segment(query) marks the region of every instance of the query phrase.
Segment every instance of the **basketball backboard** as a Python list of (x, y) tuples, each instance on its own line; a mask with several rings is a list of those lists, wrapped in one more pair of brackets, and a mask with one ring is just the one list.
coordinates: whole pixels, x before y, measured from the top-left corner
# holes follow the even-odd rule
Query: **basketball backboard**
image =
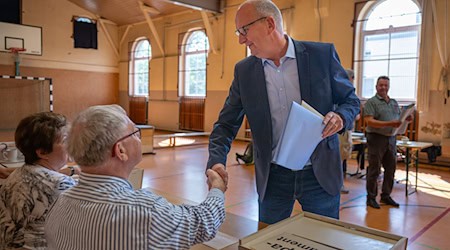
[(10, 48), (22, 48), (26, 50), (22, 54), (42, 55), (42, 28), (40, 27), (24, 25), (0, 22), (0, 51), (5, 52), (10, 52)]

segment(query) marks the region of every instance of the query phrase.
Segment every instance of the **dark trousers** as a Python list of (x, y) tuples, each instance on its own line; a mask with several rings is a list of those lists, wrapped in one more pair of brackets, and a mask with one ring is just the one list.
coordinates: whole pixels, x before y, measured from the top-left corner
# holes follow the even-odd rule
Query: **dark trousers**
[(396, 140), (395, 136), (385, 136), (374, 133), (367, 133), (368, 159), (369, 164), (367, 171), (366, 182), (367, 198), (371, 198), (375, 199), (378, 193), (377, 179), (381, 171), (381, 165), (383, 165), (384, 171), (384, 177), (381, 196), (383, 198), (390, 196), (393, 187), (395, 170), (396, 170)]
[(312, 168), (304, 170), (294, 171), (285, 168), (275, 164), (271, 164), (270, 173), (264, 200), (259, 202), (259, 221), (269, 224), (272, 224), (290, 217), (296, 199), (301, 205), (303, 211), (309, 212), (337, 219), (339, 219), (340, 192), (336, 195), (331, 195), (326, 192), (317, 181)]

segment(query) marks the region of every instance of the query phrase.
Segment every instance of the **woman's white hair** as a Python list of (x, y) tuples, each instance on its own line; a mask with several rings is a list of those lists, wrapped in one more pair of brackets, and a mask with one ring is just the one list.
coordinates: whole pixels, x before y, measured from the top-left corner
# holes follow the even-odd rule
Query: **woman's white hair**
[(112, 153), (112, 148), (116, 141), (124, 134), (129, 123), (129, 119), (126, 115), (126, 113), (119, 105), (104, 105), (100, 106), (92, 106), (80, 113), (73, 122), (68, 138), (68, 153), (72, 156), (76, 163), (82, 166), (96, 166), (105, 162)]
[(281, 13), (280, 9), (271, 1), (269, 0), (248, 0), (241, 4), (241, 6), (248, 4), (251, 4), (255, 9), (257, 14), (261, 17), (266, 17), (271, 16), (275, 19), (276, 27), (277, 31), (281, 34), (284, 34), (283, 27), (283, 22)]

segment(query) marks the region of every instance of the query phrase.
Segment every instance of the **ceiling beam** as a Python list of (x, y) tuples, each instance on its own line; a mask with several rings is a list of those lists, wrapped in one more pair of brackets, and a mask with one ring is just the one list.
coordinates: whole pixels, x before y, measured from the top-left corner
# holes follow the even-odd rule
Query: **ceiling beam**
[(133, 25), (127, 25), (126, 29), (123, 35), (122, 36), (121, 41), (120, 39), (119, 47), (121, 47), (122, 43), (123, 43), (125, 38), (127, 35), (129, 31), (132, 26)]
[(194, 10), (207, 11), (217, 13), (221, 13), (221, 0), (162, 0), (162, 1), (182, 6), (189, 8), (196, 9)]
[(98, 16), (97, 17), (98, 21), (103, 30), (108, 41), (113, 49), (114, 53), (116, 54), (117, 58), (119, 58), (119, 54), (118, 50), (111, 37), (109, 33), (104, 24), (104, 20)]
[[(196, 12), (195, 11), (191, 9), (192, 10), (180, 11), (182, 12), (177, 12), (170, 14), (165, 15), (161, 15), (155, 18), (152, 18), (152, 21), (156, 21), (163, 20), (165, 18), (181, 15), (188, 14)], [(143, 22), (139, 22), (131, 24), (131, 25), (135, 26), (136, 25), (140, 25), (146, 23), (146, 21), (141, 21)]]
[(140, 8), (143, 14), (150, 29), (154, 37), (159, 48), (161, 52), (163, 57), (164, 57), (165, 53), (162, 45), (161, 40), (158, 34), (154, 24), (150, 17), (148, 12), (146, 8), (149, 6), (145, 6), (143, 2), (139, 1), (138, 1)]
[(160, 14), (160, 11), (153, 7), (149, 6), (148, 6), (144, 4), (143, 7), (147, 12), (151, 14), (158, 15)]
[(200, 11), (206, 31), (210, 47), (210, 48), (213, 53), (213, 54), (217, 54), (217, 51), (215, 46), (215, 42), (214, 35), (212, 31), (211, 25), (209, 21), (207, 13), (204, 11)]

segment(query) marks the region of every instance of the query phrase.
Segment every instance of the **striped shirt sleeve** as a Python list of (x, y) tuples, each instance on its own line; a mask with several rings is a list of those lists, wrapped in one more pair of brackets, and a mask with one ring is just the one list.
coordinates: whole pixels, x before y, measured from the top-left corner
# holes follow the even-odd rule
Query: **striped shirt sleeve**
[(220, 226), (225, 219), (224, 196), (223, 192), (218, 189), (211, 189), (206, 199), (200, 204), (196, 206), (188, 205), (174, 205), (170, 203), (165, 199), (161, 197), (155, 200), (155, 206), (152, 212), (151, 228), (149, 234), (149, 248), (154, 249), (187, 249), (192, 245), (210, 240), (214, 238)]

